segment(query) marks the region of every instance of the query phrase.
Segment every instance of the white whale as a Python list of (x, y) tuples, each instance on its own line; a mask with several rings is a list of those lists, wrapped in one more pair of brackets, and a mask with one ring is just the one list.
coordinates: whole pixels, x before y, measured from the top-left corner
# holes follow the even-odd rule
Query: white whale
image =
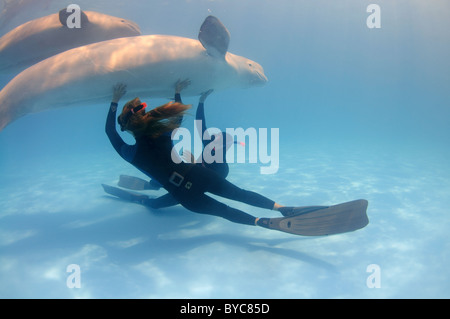
[(81, 19), (80, 28), (72, 28), (67, 26), (67, 21), (71, 15), (64, 9), (58, 13), (50, 15), (30, 21), (12, 30), (0, 38), (0, 72), (5, 73), (17, 73), (38, 62), (57, 54), (76, 47), (107, 40), (124, 37), (128, 37), (140, 35), (139, 27), (134, 22), (104, 14), (91, 11), (80, 12)]
[(229, 33), (216, 17), (209, 16), (202, 25), (199, 35), (200, 41), (176, 36), (154, 35), (115, 39), (76, 48), (52, 57), (32, 66), (15, 77), (0, 93), (0, 130), (13, 121), (27, 114), (73, 105), (86, 105), (100, 103), (109, 103), (113, 86), (120, 81), (127, 85), (129, 94), (143, 98), (148, 97), (173, 97), (175, 83), (181, 79), (191, 79), (191, 85), (183, 91), (183, 96), (194, 96), (210, 89), (219, 90), (230, 88), (246, 88), (265, 84), (267, 80), (262, 67), (257, 63), (246, 58), (227, 52), (229, 37)]

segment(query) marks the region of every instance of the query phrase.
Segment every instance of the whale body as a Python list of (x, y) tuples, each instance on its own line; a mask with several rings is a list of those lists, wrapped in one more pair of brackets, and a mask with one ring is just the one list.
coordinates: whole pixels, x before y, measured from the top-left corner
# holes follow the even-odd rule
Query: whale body
[(126, 84), (129, 95), (142, 97), (164, 98), (173, 96), (175, 83), (181, 79), (190, 79), (191, 85), (183, 91), (183, 96), (195, 96), (210, 89), (219, 90), (231, 88), (246, 88), (263, 85), (268, 81), (260, 64), (246, 58), (227, 52), (229, 33), (217, 18), (210, 16), (204, 22), (199, 34), (199, 40), (182, 37), (162, 35), (150, 35), (116, 39), (88, 45), (69, 50), (40, 62), (25, 70), (8, 83), (0, 93), (0, 130), (13, 121), (27, 114), (74, 105), (105, 103), (111, 99), (112, 87), (119, 82)]
[(68, 14), (65, 8), (58, 13), (50, 15), (30, 21), (19, 26), (9, 32), (0, 38), (0, 72), (5, 73), (14, 73), (16, 74), (34, 64), (52, 56), (76, 47), (107, 40), (124, 37), (128, 37), (140, 35), (140, 31), (138, 25), (131, 21), (92, 11), (80, 11), (81, 21), (78, 29), (67, 25)]

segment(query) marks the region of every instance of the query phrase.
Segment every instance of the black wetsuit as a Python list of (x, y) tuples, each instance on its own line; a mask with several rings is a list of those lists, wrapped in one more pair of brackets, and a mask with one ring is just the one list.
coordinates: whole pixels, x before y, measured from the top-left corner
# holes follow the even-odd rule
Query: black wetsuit
[(242, 202), (254, 206), (267, 209), (272, 209), (275, 202), (257, 193), (241, 189), (228, 181), (212, 170), (200, 165), (185, 163), (176, 164), (171, 159), (172, 142), (171, 137), (165, 134), (156, 139), (151, 139), (146, 137), (136, 138), (136, 145), (127, 145), (116, 131), (116, 114), (117, 104), (112, 102), (107, 118), (105, 130), (113, 146), (121, 157), (133, 165), (145, 174), (159, 182), (169, 193), (155, 200), (149, 200), (149, 206), (159, 208), (179, 204), (193, 212), (220, 216), (233, 222), (250, 225), (255, 225), (255, 217), (237, 209), (228, 206), (216, 200), (205, 194), (207, 192), (226, 198)]

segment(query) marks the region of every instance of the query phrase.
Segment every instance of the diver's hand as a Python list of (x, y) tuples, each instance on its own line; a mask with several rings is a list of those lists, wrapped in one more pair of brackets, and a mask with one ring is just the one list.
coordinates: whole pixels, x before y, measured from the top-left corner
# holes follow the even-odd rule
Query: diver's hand
[(204, 103), (204, 102), (209, 95), (215, 90), (211, 89), (207, 91), (202, 93), (199, 100), (199, 103)]
[(117, 83), (113, 88), (113, 95), (112, 102), (114, 103), (118, 103), (121, 98), (126, 94), (127, 90), (126, 91), (127, 86), (126, 85), (122, 83)]
[(178, 80), (176, 84), (175, 85), (175, 93), (178, 94), (184, 89), (190, 85), (191, 83), (192, 82), (188, 79), (184, 79), (186, 80)]

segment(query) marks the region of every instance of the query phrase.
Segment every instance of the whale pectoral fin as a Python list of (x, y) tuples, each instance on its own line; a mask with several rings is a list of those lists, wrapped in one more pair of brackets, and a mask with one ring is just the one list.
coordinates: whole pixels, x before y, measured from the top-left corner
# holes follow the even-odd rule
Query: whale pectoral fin
[[(68, 27), (67, 24), (67, 22), (69, 18), (73, 13), (74, 12), (67, 12), (67, 9), (65, 8), (59, 11), (59, 18), (60, 22), (64, 27)], [(81, 11), (80, 13), (81, 17), (81, 25), (84, 25), (90, 22), (85, 12)]]
[(208, 54), (215, 57), (224, 58), (227, 52), (229, 44), (230, 38), (230, 33), (226, 28), (220, 21), (220, 20), (213, 16), (208, 16), (203, 23), (200, 29), (198, 37), (199, 40), (207, 51)]

